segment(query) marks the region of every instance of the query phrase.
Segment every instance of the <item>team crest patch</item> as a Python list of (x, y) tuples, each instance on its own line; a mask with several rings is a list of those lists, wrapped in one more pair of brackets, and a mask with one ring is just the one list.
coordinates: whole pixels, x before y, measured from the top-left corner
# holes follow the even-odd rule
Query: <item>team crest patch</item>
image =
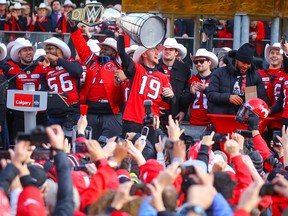
[(117, 69), (113, 63), (109, 62), (104, 65), (104, 69), (107, 71), (115, 71)]

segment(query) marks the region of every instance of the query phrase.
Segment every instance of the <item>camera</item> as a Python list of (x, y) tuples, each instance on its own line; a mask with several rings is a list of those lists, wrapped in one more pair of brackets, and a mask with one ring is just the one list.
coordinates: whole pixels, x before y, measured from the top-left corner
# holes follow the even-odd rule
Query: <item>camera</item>
[(262, 196), (270, 195), (272, 196), (275, 195), (279, 194), (274, 190), (274, 185), (271, 184), (271, 183), (268, 183), (264, 184), (261, 188), (259, 192), (259, 196), (264, 197)]
[(162, 139), (163, 147), (164, 148), (168, 150), (173, 150), (173, 149), (175, 142), (174, 141), (169, 139), (166, 137), (165, 137)]
[(75, 152), (78, 153), (88, 153), (88, 149), (87, 148), (86, 143), (82, 142), (75, 142)]
[(33, 159), (37, 161), (38, 160), (44, 160), (49, 161), (52, 157), (52, 150), (50, 149), (46, 149), (42, 147), (38, 146), (37, 146), (35, 150), (33, 152), (31, 156), (31, 159)]
[(281, 131), (279, 130), (274, 130), (273, 133), (273, 140), (274, 144), (279, 143), (280, 142), (277, 137), (277, 135), (281, 137)]
[(149, 127), (145, 126), (144, 126), (141, 131), (141, 137), (140, 135), (141, 143), (141, 144), (145, 144), (149, 131)]
[(152, 112), (152, 106), (153, 102), (150, 100), (146, 100), (144, 101), (144, 105), (146, 116), (144, 117), (143, 124), (146, 126), (153, 125), (154, 121), (154, 116)]
[(194, 166), (182, 166), (184, 165), (180, 166), (181, 171), (181, 175), (186, 175), (195, 174), (196, 173), (195, 170)]
[(224, 27), (220, 25), (219, 24), (218, 20), (217, 19), (213, 17), (210, 17), (206, 19), (203, 19), (202, 30), (205, 34), (209, 35), (213, 35), (214, 34), (218, 31), (224, 30)]
[(281, 44), (283, 44), (283, 46), (286, 42), (286, 35), (282, 35), (281, 38)]
[(246, 138), (252, 138), (252, 131), (246, 130), (236, 129), (236, 133), (237, 133), (241, 135)]
[(40, 146), (41, 148), (43, 143), (45, 144), (50, 142), (48, 136), (44, 127), (39, 125), (29, 133), (19, 132), (17, 135), (16, 139), (16, 143), (22, 140), (23, 141), (30, 141), (31, 143), (31, 145)]

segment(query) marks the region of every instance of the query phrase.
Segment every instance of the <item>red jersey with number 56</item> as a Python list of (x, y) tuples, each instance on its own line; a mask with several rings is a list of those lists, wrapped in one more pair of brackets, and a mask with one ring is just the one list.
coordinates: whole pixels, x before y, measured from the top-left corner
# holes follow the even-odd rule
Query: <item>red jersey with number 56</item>
[[(197, 91), (195, 95), (194, 100), (192, 100), (190, 107), (190, 125), (202, 126), (206, 126), (211, 123), (210, 119), (207, 116), (207, 107), (208, 109), (207, 101), (206, 93), (205, 95), (204, 92)], [(191, 84), (195, 82), (202, 83), (204, 83), (207, 90), (207, 88), (209, 84), (211, 75), (210, 77), (209, 75), (209, 79), (200, 79), (200, 76), (194, 75), (187, 81)]]
[[(65, 100), (68, 105), (75, 104), (79, 102), (80, 102), (79, 85), (80, 87), (80, 77), (77, 78), (77, 77), (70, 75), (68, 71), (61, 66), (57, 66), (54, 68), (50, 67), (46, 67), (46, 79), (48, 87), (50, 92), (53, 92), (61, 94), (64, 93), (67, 95), (67, 99), (65, 99)], [(75, 61), (72, 59), (66, 59), (69, 61)]]
[(143, 124), (143, 120), (146, 115), (144, 105), (144, 100), (150, 100), (153, 102), (152, 109), (152, 114), (159, 116), (160, 104), (162, 100), (161, 94), (162, 96), (163, 87), (169, 87), (172, 91), (172, 88), (167, 77), (161, 72), (157, 71), (150, 73), (140, 64), (135, 64), (136, 72), (133, 80), (133, 84), (131, 89), (126, 107), (124, 112), (123, 119), (129, 121), (135, 122), (136, 123)]

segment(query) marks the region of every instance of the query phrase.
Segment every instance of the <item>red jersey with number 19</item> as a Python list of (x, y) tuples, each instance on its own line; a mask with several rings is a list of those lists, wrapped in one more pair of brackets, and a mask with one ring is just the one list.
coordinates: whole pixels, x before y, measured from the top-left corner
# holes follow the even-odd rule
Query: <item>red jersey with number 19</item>
[(133, 82), (132, 88), (131, 88), (127, 104), (124, 112), (123, 119), (129, 121), (141, 124), (143, 124), (143, 120), (146, 115), (144, 105), (144, 100), (152, 100), (153, 103), (152, 108), (152, 114), (159, 116), (160, 104), (162, 100), (161, 94), (162, 96), (163, 87), (167, 87), (172, 88), (167, 77), (161, 72), (157, 71), (150, 73), (140, 64), (134, 63), (136, 71)]
[[(207, 110), (208, 106), (207, 103), (207, 99), (206, 95), (202, 92), (198, 91), (197, 90), (195, 96), (190, 106), (190, 125), (202, 126), (206, 126), (211, 123), (209, 118), (207, 116)], [(208, 86), (210, 81), (210, 78), (206, 80), (202, 79), (201, 81), (198, 76), (194, 75), (188, 81), (191, 85), (193, 82), (204, 83), (205, 83), (206, 88), (206, 90)]]

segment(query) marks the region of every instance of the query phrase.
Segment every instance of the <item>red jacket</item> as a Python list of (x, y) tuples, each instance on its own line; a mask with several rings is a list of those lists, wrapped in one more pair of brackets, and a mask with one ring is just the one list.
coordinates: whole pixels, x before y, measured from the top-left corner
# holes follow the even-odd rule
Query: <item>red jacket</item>
[[(23, 90), (23, 85), (26, 83), (34, 83), (35, 85), (35, 90), (39, 90), (40, 80), (40, 76), (45, 73), (45, 70), (41, 64), (39, 64), (35, 67), (30, 67), (30, 68), (26, 70), (26, 72), (23, 71), (17, 76), (12, 80), (12, 84), (10, 81), (9, 88), (14, 89)], [(8, 79), (15, 75), (16, 74), (18, 74), (21, 69), (20, 69), (19, 65), (14, 62), (12, 60), (8, 61), (5, 63), (11, 66), (6, 75), (7, 79)]]
[(83, 211), (87, 206), (97, 201), (101, 196), (106, 189), (109, 188), (108, 185), (113, 177), (117, 177), (118, 185), (114, 185), (116, 186), (112, 189), (116, 189), (119, 188), (119, 183), (117, 175), (114, 169), (113, 169), (107, 164), (107, 160), (106, 159), (102, 159), (101, 161), (101, 165), (97, 167), (97, 172), (90, 180), (90, 184), (88, 188), (84, 190), (84, 191), (81, 197), (81, 205), (80, 209)]
[(93, 53), (88, 46), (84, 38), (80, 29), (76, 31), (71, 33), (71, 37), (80, 58), (87, 66), (87, 72), (86, 77), (85, 84), (81, 92), (85, 103), (89, 94), (93, 94), (93, 91), (90, 91), (94, 77), (95, 77), (97, 72), (99, 72), (103, 81), (105, 90), (107, 95), (110, 106), (114, 114), (121, 112), (119, 106), (123, 101), (123, 96), (121, 86), (114, 85), (114, 75), (113, 70), (121, 68), (111, 60), (103, 66), (103, 64), (101, 67), (97, 60), (98, 56)]
[(233, 192), (233, 198), (229, 200), (229, 203), (235, 206), (237, 205), (241, 196), (243, 192), (252, 182), (253, 181), (248, 168), (244, 162), (243, 162), (241, 154), (232, 158), (232, 163), (234, 164), (234, 168), (236, 172), (236, 177), (238, 181), (238, 182)]
[[(253, 138), (254, 146), (255, 150), (258, 150), (263, 159), (264, 163), (263, 166), (266, 172), (270, 172), (273, 168), (275, 164), (274, 156), (273, 156), (268, 147), (265, 141), (260, 134), (254, 137)], [(280, 158), (280, 162), (282, 160), (284, 159)]]

